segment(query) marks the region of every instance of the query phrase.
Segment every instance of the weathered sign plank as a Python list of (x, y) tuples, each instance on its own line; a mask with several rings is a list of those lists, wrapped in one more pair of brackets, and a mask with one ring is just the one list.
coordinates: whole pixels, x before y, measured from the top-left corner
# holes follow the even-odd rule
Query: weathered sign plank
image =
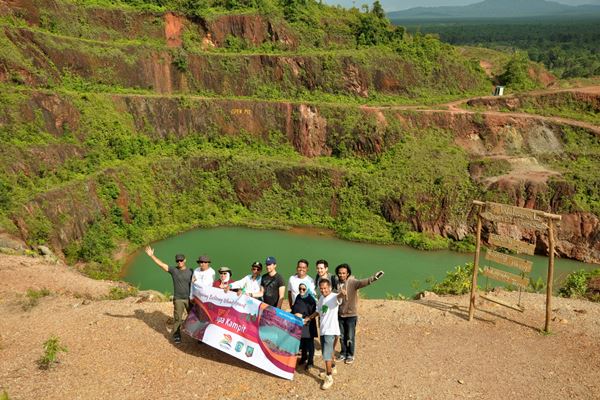
[(529, 286), (529, 280), (518, 275), (513, 274), (508, 272), (496, 269), (486, 266), (483, 270), (482, 274), (492, 279), (500, 281), (518, 286), (525, 288)]
[(487, 220), (496, 222), (500, 222), (514, 225), (518, 225), (522, 227), (529, 228), (537, 230), (544, 230), (548, 229), (548, 224), (539, 221), (524, 219), (520, 219), (519, 217), (508, 215), (500, 215), (487, 211), (480, 213), (481, 217)]
[(544, 213), (543, 211), (518, 207), (509, 205), (491, 202), (486, 202), (486, 211), (490, 212), (497, 215), (502, 215), (511, 217), (515, 217), (521, 219), (526, 219), (541, 222), (545, 222)]
[(530, 272), (532, 268), (532, 261), (524, 260), (520, 258), (490, 250), (486, 251), (486, 260), (493, 261), (507, 266), (516, 268), (524, 272)]
[(535, 245), (531, 244), (521, 241), (506, 237), (501, 236), (494, 234), (490, 234), (489, 239), (489, 243), (495, 246), (506, 248), (521, 254), (534, 255)]

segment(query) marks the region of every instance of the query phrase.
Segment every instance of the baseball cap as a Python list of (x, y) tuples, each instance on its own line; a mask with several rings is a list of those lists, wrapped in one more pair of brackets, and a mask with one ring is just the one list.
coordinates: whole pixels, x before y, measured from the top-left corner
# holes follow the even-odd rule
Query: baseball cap
[(180, 261), (184, 261), (185, 260), (185, 256), (182, 254), (177, 254), (175, 257), (176, 262)]
[(270, 256), (266, 258), (265, 265), (267, 265), (276, 264), (276, 260), (275, 257), (271, 256)]
[(211, 262), (209, 257), (205, 255), (201, 255), (203, 256), (200, 256), (197, 260), (198, 263), (202, 262), (206, 262), (210, 263)]

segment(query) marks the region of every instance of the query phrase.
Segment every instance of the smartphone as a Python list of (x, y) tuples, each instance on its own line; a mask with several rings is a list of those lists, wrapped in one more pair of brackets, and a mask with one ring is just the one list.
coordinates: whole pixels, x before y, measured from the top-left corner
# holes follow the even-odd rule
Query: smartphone
[(382, 278), (380, 277), (384, 275), (384, 272), (382, 271), (378, 271), (375, 275), (375, 276), (377, 279)]

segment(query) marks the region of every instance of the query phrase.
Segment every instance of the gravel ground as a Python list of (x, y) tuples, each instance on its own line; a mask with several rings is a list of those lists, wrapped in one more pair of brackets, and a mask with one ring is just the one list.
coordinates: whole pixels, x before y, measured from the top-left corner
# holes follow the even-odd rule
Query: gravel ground
[[(320, 391), (318, 375), (324, 363), (318, 356), (312, 373), (297, 372), (293, 381), (280, 379), (184, 336), (182, 345), (174, 345), (170, 341), (171, 302), (144, 302), (136, 297), (115, 301), (101, 299), (114, 284), (87, 279), (64, 265), (47, 263), (43, 259), (0, 255), (0, 387), (13, 399), (139, 399), (143, 398), (214, 399), (258, 398), (263, 399), (359, 399), (380, 397), (410, 399), (462, 399), (466, 398), (507, 399), (600, 399), (600, 304), (568, 299), (553, 298), (552, 334), (539, 333), (544, 321), (545, 299), (544, 295), (524, 294), (522, 300), (526, 312), (520, 313), (487, 302), (481, 303), (472, 323), (467, 322), (468, 296), (444, 297), (430, 296), (418, 301), (361, 300), (357, 333), (357, 353), (354, 365), (340, 364), (333, 388), (328, 391)], [(59, 356), (60, 363), (50, 370), (40, 370), (36, 364), (42, 353), (42, 343), (54, 333), (69, 350)], [(52, 293), (27, 311), (23, 309), (26, 289), (47, 287)], [(497, 295), (507, 301), (516, 302), (517, 293), (501, 292)]]

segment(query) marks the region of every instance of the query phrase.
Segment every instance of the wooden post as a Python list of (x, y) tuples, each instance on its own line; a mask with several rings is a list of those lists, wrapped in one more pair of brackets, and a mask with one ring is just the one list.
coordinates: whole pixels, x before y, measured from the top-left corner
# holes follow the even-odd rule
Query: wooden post
[(549, 248), (549, 258), (547, 278), (547, 288), (546, 292), (547, 296), (546, 303), (546, 312), (545, 325), (544, 332), (549, 333), (551, 310), (551, 303), (553, 288), (554, 257), (554, 249), (555, 245), (554, 240), (554, 222), (552, 218), (548, 218), (548, 226)]
[(481, 205), (485, 204), (484, 203), (476, 201), (474, 203), (477, 208), (477, 224), (476, 249), (474, 261), (473, 272), (472, 284), (470, 297), (469, 314), (469, 321), (472, 321), (474, 314), (477, 289), (477, 277), (478, 273), (480, 252), (481, 244), (481, 239), (482, 219), (480, 215)]

